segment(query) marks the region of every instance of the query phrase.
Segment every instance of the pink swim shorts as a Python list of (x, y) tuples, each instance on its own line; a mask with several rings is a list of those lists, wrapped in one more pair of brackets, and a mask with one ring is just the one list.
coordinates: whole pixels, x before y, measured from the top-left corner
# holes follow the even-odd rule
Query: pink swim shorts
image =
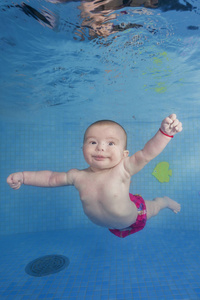
[(128, 227), (124, 229), (109, 229), (111, 233), (112, 233), (121, 238), (123, 238), (127, 236), (137, 232), (141, 230), (145, 227), (147, 219), (146, 207), (144, 199), (139, 195), (135, 195), (129, 194), (131, 202), (132, 201), (136, 205), (138, 212), (138, 216), (136, 222)]

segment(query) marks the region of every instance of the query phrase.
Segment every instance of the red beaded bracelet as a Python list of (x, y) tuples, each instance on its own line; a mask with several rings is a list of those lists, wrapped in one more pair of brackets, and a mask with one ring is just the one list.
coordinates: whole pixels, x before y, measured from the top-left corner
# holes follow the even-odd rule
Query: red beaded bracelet
[(159, 129), (161, 133), (168, 137), (173, 138), (175, 136), (171, 136), (165, 133), (160, 129)]

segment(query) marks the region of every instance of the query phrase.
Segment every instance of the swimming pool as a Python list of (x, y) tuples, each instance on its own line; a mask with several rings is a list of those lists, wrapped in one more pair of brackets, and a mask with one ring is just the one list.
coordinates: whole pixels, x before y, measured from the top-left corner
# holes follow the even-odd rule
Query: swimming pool
[[(1, 70), (0, 85), (1, 89), (0, 104), (1, 125), (0, 240), (1, 248), (0, 299), (167, 299), (200, 299), (200, 239), (199, 138), (200, 91), (199, 82), (199, 20), (200, 4), (196, 1), (158, 1), (158, 5), (147, 0), (143, 6), (133, 6), (131, 1), (117, 4), (100, 2), (104, 7), (95, 2), (61, 1), (5, 1), (1, 2), (0, 50)], [(167, 195), (181, 203), (182, 211), (177, 216), (167, 211), (150, 220), (143, 231), (123, 239), (117, 238), (106, 229), (95, 226), (84, 215), (77, 191), (72, 187), (49, 189), (23, 186), (19, 191), (13, 191), (6, 185), (6, 178), (10, 173), (25, 170), (46, 170), (64, 171), (73, 168), (86, 168), (82, 152), (83, 133), (89, 124), (99, 119), (112, 119), (123, 125), (128, 134), (128, 148), (132, 154), (142, 147), (147, 140), (157, 131), (163, 118), (174, 111), (183, 124), (183, 132), (176, 136), (162, 153), (133, 178), (130, 192), (142, 194), (145, 199), (152, 199), (157, 196)], [(57, 273), (40, 277), (29, 276), (25, 271), (27, 264), (37, 258), (53, 254), (66, 256), (70, 262), (66, 268)], [(172, 173), (169, 182), (160, 183), (152, 174), (157, 164), (164, 161), (168, 162)], [(99, 24), (94, 17), (103, 15), (103, 24)]]

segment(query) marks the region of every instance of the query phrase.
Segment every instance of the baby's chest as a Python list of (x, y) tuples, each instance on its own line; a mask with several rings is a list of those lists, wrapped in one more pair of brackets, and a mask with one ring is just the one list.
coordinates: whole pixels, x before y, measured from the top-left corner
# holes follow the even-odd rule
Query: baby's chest
[(120, 180), (120, 178), (110, 174), (108, 177), (106, 173), (106, 175), (96, 176), (91, 177), (89, 176), (84, 178), (81, 182), (79, 186), (79, 191), (81, 199), (97, 199), (100, 197), (106, 197), (111, 196), (114, 192), (115, 194), (116, 190), (121, 189), (121, 188), (123, 184), (122, 180)]

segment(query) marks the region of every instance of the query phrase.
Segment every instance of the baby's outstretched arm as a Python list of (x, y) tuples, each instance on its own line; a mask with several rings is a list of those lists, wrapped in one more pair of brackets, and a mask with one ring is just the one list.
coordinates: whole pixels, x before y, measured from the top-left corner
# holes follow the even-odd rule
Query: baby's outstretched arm
[(177, 133), (182, 131), (182, 123), (177, 119), (175, 114), (171, 114), (171, 115), (163, 120), (160, 128), (153, 138), (148, 141), (145, 145), (143, 149), (137, 152), (133, 155), (125, 160), (125, 168), (130, 172), (131, 176), (140, 171), (145, 165), (162, 152), (169, 142), (173, 136)]
[(28, 171), (14, 173), (8, 176), (7, 181), (11, 188), (15, 189), (19, 189), (20, 188), (22, 184), (35, 186), (42, 187), (54, 187), (68, 185), (73, 185), (74, 180), (77, 170), (73, 169), (67, 172), (62, 172), (42, 171), (36, 171), (32, 172)]

